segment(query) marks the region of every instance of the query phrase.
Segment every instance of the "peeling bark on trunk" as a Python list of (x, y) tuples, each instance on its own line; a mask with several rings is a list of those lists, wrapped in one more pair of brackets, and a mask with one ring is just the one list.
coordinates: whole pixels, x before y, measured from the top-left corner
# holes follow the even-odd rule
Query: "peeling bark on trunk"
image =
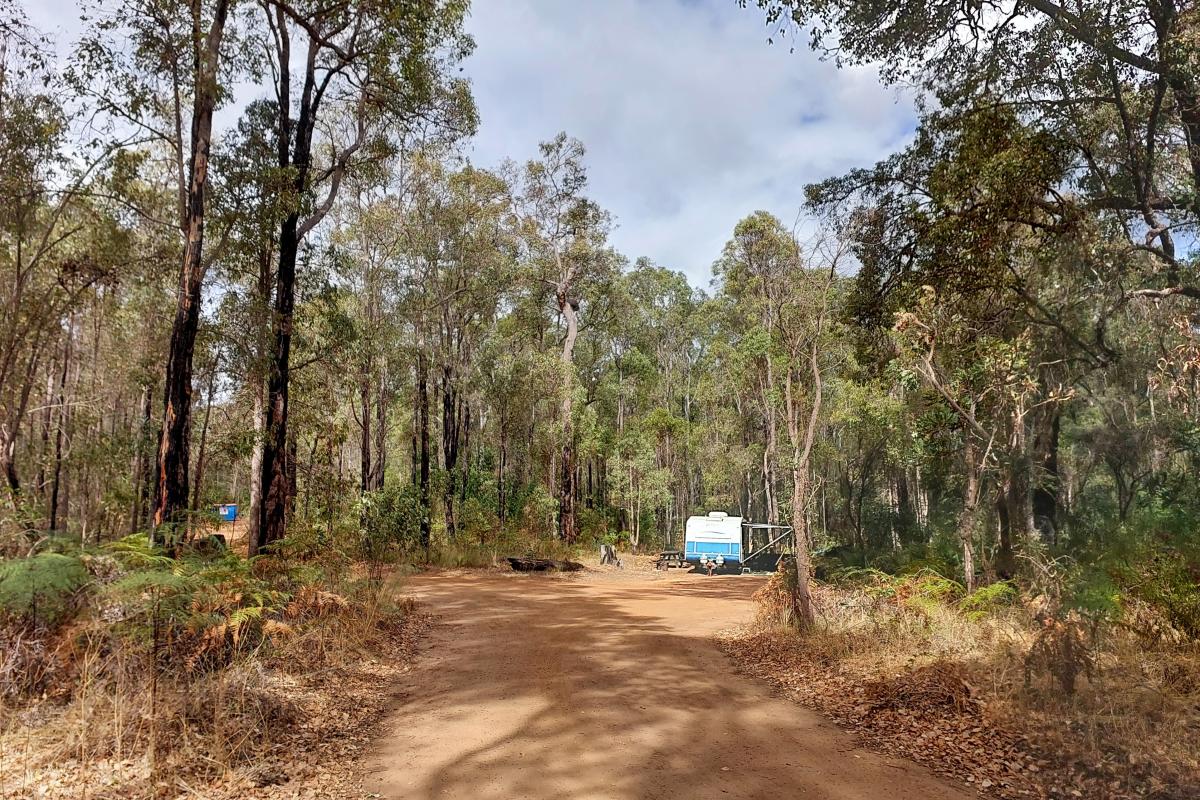
[[(217, 80), (219, 53), (230, 0), (217, 0), (202, 52), (196, 52), (195, 77), (196, 81), (191, 136), (183, 252), (177, 307), (171, 335), (166, 371), (163, 423), (157, 458), (157, 476), (152, 523), (154, 528), (177, 525), (186, 511), (189, 500), (188, 482), (192, 391), (192, 361), (199, 320), (204, 265), (202, 258), (208, 173), (214, 111), (218, 92)], [(197, 0), (193, 8), (194, 36), (199, 36), (199, 4)]]
[(792, 612), (798, 626), (807, 629), (815, 623), (810, 586), (812, 565), (811, 556), (811, 535), (807, 511), (811, 486), (809, 465), (822, 405), (823, 383), (819, 360), (818, 337), (810, 344), (809, 365), (812, 382), (812, 399), (805, 427), (801, 429), (799, 401), (793, 388), (797, 378), (794, 367), (788, 368), (785, 380), (785, 408), (790, 443), (792, 447), (792, 522), (796, 572), (792, 599), (793, 605)]
[(958, 521), (958, 535), (962, 552), (964, 584), (968, 592), (974, 591), (975, 584), (974, 539), (978, 525), (978, 506), (980, 491), (981, 463), (977, 448), (973, 440), (968, 437), (964, 447), (964, 461), (965, 481), (962, 507)]

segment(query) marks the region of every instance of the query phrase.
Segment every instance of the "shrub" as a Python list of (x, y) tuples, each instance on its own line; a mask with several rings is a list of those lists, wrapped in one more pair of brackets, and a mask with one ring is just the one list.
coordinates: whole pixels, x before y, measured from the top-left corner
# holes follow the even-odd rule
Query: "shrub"
[(360, 546), (362, 557), (371, 562), (388, 561), (409, 552), (419, 544), (422, 510), (416, 487), (406, 484), (402, 486), (392, 485), (365, 495), (360, 501), (359, 508), (361, 536)]
[(0, 564), (0, 609), (11, 615), (28, 621), (55, 624), (62, 621), (72, 610), (74, 596), (88, 580), (88, 572), (81, 560), (75, 556), (52, 552), (43, 552), (28, 558), (12, 560)]
[(1192, 639), (1200, 639), (1200, 564), (1196, 564), (1183, 552), (1169, 550), (1165, 547), (1155, 549), (1140, 561), (1116, 570), (1116, 579), (1130, 595), (1158, 609), (1169, 623)]
[(946, 603), (962, 597), (966, 589), (958, 582), (931, 570), (924, 569), (916, 573), (905, 577), (902, 581), (902, 594), (942, 603)]
[(583, 508), (578, 511), (579, 523), (579, 541), (580, 545), (595, 546), (602, 543), (611, 544), (616, 544), (608, 540), (609, 532), (608, 519), (602, 511), (592, 508)]
[(487, 504), (478, 497), (469, 496), (459, 509), (459, 522), (462, 535), (482, 543), (493, 537), (500, 526), (498, 517), (492, 505)]
[(971, 620), (978, 621), (994, 614), (1002, 609), (1016, 605), (1020, 599), (1020, 594), (1014, 585), (1008, 581), (1001, 581), (982, 587), (962, 598), (959, 602), (959, 609)]
[(885, 593), (893, 593), (895, 578), (879, 569), (850, 566), (845, 566), (832, 569), (828, 572), (828, 582), (838, 586), (881, 590)]
[(260, 559), (252, 562), (227, 550), (215, 555), (191, 554), (172, 560), (159, 555), (143, 537), (129, 537), (111, 547), (125, 561), (126, 571), (97, 592), (99, 616), (127, 643), (142, 645), (151, 644), (163, 651), (164, 665), (207, 669), (227, 665), (239, 651), (262, 643), (270, 621), (281, 613), (293, 590), (303, 587), (303, 581), (282, 571), (269, 571), (268, 579), (255, 575)]
[(554, 536), (557, 530), (557, 517), (558, 503), (557, 498), (553, 496), (541, 484), (535, 484), (528, 492), (521, 510), (521, 526), (529, 533), (535, 536)]

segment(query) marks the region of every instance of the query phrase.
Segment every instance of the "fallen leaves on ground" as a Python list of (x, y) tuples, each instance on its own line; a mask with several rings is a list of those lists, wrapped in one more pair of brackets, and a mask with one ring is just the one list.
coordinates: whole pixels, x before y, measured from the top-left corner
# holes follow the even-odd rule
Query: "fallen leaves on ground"
[(884, 753), (903, 756), (929, 767), (938, 773), (976, 788), (982, 796), (992, 798), (1086, 798), (1090, 800), (1122, 800), (1127, 797), (1178, 800), (1197, 797), (1196, 787), (1165, 786), (1145, 770), (1126, 763), (1082, 763), (1072, 757), (1063, 739), (1047, 735), (1053, 720), (1031, 720), (1025, 730), (989, 706), (989, 700), (973, 682), (967, 666), (943, 660), (885, 675), (852, 670), (842, 662), (807, 652), (802, 638), (787, 633), (757, 631), (733, 635), (720, 641), (723, 648), (743, 670), (782, 689), (790, 699), (817, 710), (856, 734), (865, 745)]

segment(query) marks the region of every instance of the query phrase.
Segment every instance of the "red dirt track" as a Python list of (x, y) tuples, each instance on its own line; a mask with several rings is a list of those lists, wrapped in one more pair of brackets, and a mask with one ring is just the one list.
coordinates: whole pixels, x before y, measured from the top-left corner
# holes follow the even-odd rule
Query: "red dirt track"
[(848, 735), (815, 713), (776, 697), (766, 685), (742, 676), (711, 641), (712, 634), (745, 621), (753, 614), (750, 596), (762, 581), (752, 577), (684, 575), (655, 580), (636, 573), (593, 573), (578, 580), (494, 573), (425, 575), (412, 579), (409, 587), (441, 620), (416, 665), (372, 760), (365, 788), (395, 800), (551, 798), (803, 798), (807, 800), (965, 800), (969, 795), (913, 763), (859, 749)]

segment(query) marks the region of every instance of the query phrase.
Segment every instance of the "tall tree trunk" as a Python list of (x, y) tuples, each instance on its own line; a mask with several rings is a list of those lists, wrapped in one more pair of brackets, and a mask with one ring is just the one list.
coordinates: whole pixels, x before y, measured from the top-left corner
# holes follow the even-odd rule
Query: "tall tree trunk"
[(206, 402), (195, 469), (195, 476), (191, 506), (193, 510), (198, 511), (201, 503), (207, 444), (207, 437), (215, 391), (216, 379), (219, 367), (219, 362), (214, 362), (208, 381)]
[(447, 537), (454, 539), (457, 533), (457, 520), (455, 514), (455, 503), (457, 492), (459, 442), (460, 402), (457, 388), (453, 385), (451, 369), (448, 365), (443, 365), (441, 381), (442, 409), (442, 433), (441, 446), (446, 477), (443, 489), (443, 502)]
[(1024, 413), (1015, 415), (1012, 432), (1009, 438), (1009, 456), (1006, 475), (1000, 496), (997, 500), (1001, 520), (999, 545), (994, 566), (998, 575), (1003, 578), (1012, 577), (1016, 570), (1015, 543), (1027, 543), (1032, 533), (1033, 518), (1030, 489), (1031, 485), (1030, 474), (1032, 466), (1028, 450)]
[(64, 346), (62, 368), (59, 375), (57, 405), (57, 423), (55, 433), (53, 475), (50, 495), (48, 529), (52, 531), (58, 530), (60, 505), (60, 493), (62, 474), (63, 450), (67, 414), (66, 391), (67, 379), (72, 352), (72, 345), (74, 337), (74, 322), (73, 317), (68, 325)]
[(364, 495), (373, 489), (372, 482), (373, 468), (371, 454), (373, 439), (371, 426), (372, 406), (370, 399), (370, 386), (369, 377), (365, 375), (360, 378), (360, 405), (361, 409), (360, 428), (360, 490)]
[(762, 397), (764, 404), (767, 441), (763, 455), (763, 475), (767, 522), (771, 524), (779, 524), (779, 501), (776, 490), (777, 484), (775, 468), (778, 460), (778, 445), (774, 413), (771, 406), (770, 395), (775, 389), (773, 368), (768, 357), (766, 371), (766, 382), (763, 386)]
[(263, 474), (262, 465), (265, 442), (266, 362), (270, 341), (271, 326), (269, 322), (271, 303), (271, 290), (273, 275), (273, 242), (260, 246), (258, 253), (258, 272), (255, 297), (259, 317), (255, 326), (255, 358), (249, 378), (253, 385), (253, 440), (249, 479), (249, 507), (244, 516), (246, 520), (247, 541), (256, 547), (261, 540), (260, 530), (263, 496)]
[(906, 470), (901, 469), (892, 471), (896, 487), (900, 529), (905, 530), (910, 528), (915, 517), (913, 509), (913, 501), (909, 486), (909, 477)]
[(292, 213), (284, 221), (281, 229), (274, 309), (274, 343), (267, 387), (267, 397), (262, 466), (262, 500), (256, 541), (251, 542), (250, 555), (285, 537), (288, 512), (292, 495), (289, 488), (287, 457), (289, 444), (288, 411), (290, 380), (290, 353), (293, 322), (296, 267), (299, 246), (297, 213)]
[(129, 534), (135, 534), (146, 520), (152, 480), (151, 457), (154, 437), (152, 429), (152, 402), (153, 391), (149, 383), (142, 386), (140, 403), (141, 418), (136, 439), (131, 478), (131, 482), (133, 498), (131, 504)]
[(262, 492), (264, 440), (265, 432), (265, 382), (260, 375), (254, 375), (255, 385), (253, 399), (253, 426), (254, 438), (251, 456), (249, 483), (250, 485), (249, 508), (247, 516), (247, 542), (256, 543), (262, 541), (259, 534), (263, 501)]
[(801, 430), (799, 401), (794, 390), (795, 370), (792, 366), (787, 371), (785, 381), (785, 408), (790, 443), (792, 447), (792, 499), (791, 518), (795, 558), (792, 591), (792, 614), (797, 625), (803, 629), (810, 628), (815, 622), (810, 586), (812, 566), (811, 553), (811, 535), (808, 512), (811, 479), (809, 469), (811, 455), (820, 416), (823, 394), (823, 381), (819, 361), (819, 336), (813, 339), (808, 356), (812, 387), (812, 398), (805, 427)]
[(462, 474), (461, 479), (458, 483), (459, 487), (459, 500), (460, 508), (465, 507), (470, 485), (471, 458), (470, 454), (471, 408), (469, 402), (464, 400), (462, 404), (462, 417), (463, 421), (461, 427), (460, 462), (462, 466)]
[(375, 442), (371, 486), (372, 490), (379, 490), (383, 488), (385, 483), (387, 459), (387, 418), (390, 396), (386, 384), (386, 377), (382, 377), (376, 390), (375, 407), (376, 417), (374, 431)]
[(962, 555), (964, 582), (968, 592), (973, 591), (975, 586), (974, 538), (978, 527), (978, 508), (981, 478), (981, 461), (976, 444), (968, 432), (963, 451), (965, 478), (963, 501), (957, 525)]
[(507, 422), (503, 406), (500, 410), (499, 429), (498, 433), (499, 439), (499, 451), (497, 467), (497, 515), (501, 526), (505, 525), (507, 514), (507, 500), (505, 494), (505, 476), (507, 457)]
[(1058, 456), (1061, 416), (1060, 408), (1056, 404), (1045, 414), (1034, 440), (1034, 451), (1039, 467), (1031, 501), (1035, 528), (1043, 539), (1053, 544), (1057, 543), (1059, 493), (1059, 473)]
[(560, 410), (563, 428), (563, 442), (561, 451), (558, 526), (560, 539), (568, 544), (573, 544), (577, 536), (577, 517), (575, 503), (576, 490), (575, 449), (573, 421), (574, 369), (573, 352), (578, 333), (578, 303), (572, 298), (567, 298), (566, 287), (561, 287), (558, 293), (558, 303), (568, 327), (561, 354), (561, 361), (564, 372), (564, 384)]
[(311, 153), (317, 114), (324, 94), (317, 82), (318, 55), (324, 44), (310, 32), (297, 119), (291, 117), (291, 56), (287, 13), (282, 6), (276, 6), (278, 59), (275, 65), (278, 73), (277, 93), (279, 120), (277, 135), (277, 155), (279, 168), (292, 171), (292, 189), (296, 204), (280, 224), (274, 303), (273, 327), (274, 341), (268, 377), (264, 446), (262, 470), (263, 500), (257, 541), (251, 541), (250, 553), (283, 538), (294, 499), (288, 472), (288, 451), (295, 443), (294, 432), (289, 430), (290, 355), (293, 330), (297, 259), (302, 238), (320, 221), (332, 200), (342, 172), (336, 171), (326, 203), (301, 223), (300, 206), (310, 189)]
[(195, 46), (195, 91), (191, 132), (186, 218), (183, 222), (184, 242), (177, 307), (169, 346), (164, 393), (164, 415), (157, 460), (157, 477), (152, 522), (154, 527), (177, 525), (188, 504), (188, 482), (192, 387), (192, 364), (195, 341), (198, 329), (204, 268), (202, 258), (206, 196), (213, 117), (218, 90), (217, 80), (219, 52), (230, 0), (217, 0), (203, 50), (199, 49), (199, 0), (193, 0), (193, 34), (197, 39)]
[(1001, 578), (1011, 577), (1013, 528), (1010, 498), (1011, 492), (1011, 476), (1001, 487), (995, 499), (995, 507), (997, 515), (997, 549), (993, 567), (997, 576)]
[[(418, 392), (414, 390), (411, 409), (412, 413), (410, 443), (410, 484), (417, 487), (419, 483), (419, 457), (418, 432), (420, 412)], [(419, 379), (418, 372), (414, 367), (414, 386)]]
[(428, 387), (428, 366), (423, 354), (418, 354), (418, 407), (419, 419), (418, 423), (419, 433), (419, 495), (421, 508), (420, 543), (427, 553), (431, 543), (430, 452), (430, 429)]
[(46, 493), (49, 483), (46, 470), (51, 458), (51, 431), (54, 426), (55, 400), (55, 378), (53, 372), (48, 371), (46, 378), (46, 389), (40, 425), (40, 455), (36, 480), (36, 491), (42, 500), (46, 500)]
[(914, 498), (914, 508), (915, 520), (918, 525), (924, 527), (928, 526), (929, 496), (928, 492), (922, 482), (920, 466), (913, 467), (912, 482)]

